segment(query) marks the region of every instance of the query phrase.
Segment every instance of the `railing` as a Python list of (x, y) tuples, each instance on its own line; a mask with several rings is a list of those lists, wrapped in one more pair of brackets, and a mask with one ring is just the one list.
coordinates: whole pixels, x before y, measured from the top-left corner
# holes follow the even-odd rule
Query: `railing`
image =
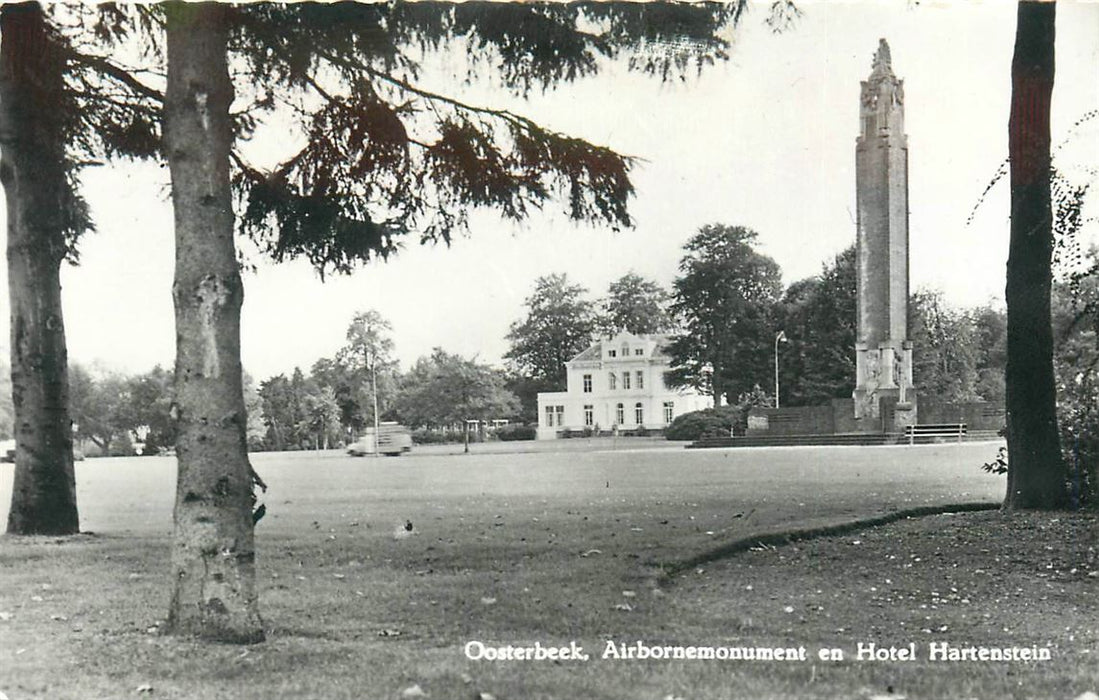
[(905, 427), (905, 434), (908, 439), (910, 445), (914, 444), (916, 437), (949, 438), (956, 438), (958, 442), (962, 442), (967, 432), (967, 426), (964, 422), (954, 424), (933, 424), (911, 425)]

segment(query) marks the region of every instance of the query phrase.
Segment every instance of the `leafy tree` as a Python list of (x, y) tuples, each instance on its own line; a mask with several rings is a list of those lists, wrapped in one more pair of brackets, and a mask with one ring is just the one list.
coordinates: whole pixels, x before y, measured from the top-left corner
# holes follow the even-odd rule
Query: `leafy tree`
[(1051, 302), (1053, 335), (1055, 342), (1054, 360), (1058, 399), (1058, 415), (1064, 459), (1068, 468), (1069, 490), (1072, 505), (1099, 510), (1099, 407), (1095, 399), (1099, 392), (1099, 267), (1092, 249), (1090, 268), (1052, 287)]
[(1055, 4), (1023, 1), (1018, 3), (1016, 33), (1011, 73), (1012, 89), (1008, 144), (1010, 171), (1011, 223), (1005, 299), (1007, 308), (1006, 374), (1005, 378), (1009, 467), (1004, 508), (1052, 510), (1069, 506), (1066, 466), (1062, 458), (1057, 424), (1051, 309), (1053, 230), (1052, 226), (1050, 105), (1054, 82)]
[(315, 381), (311, 380), (304, 383), (304, 391), (301, 400), (302, 421), (298, 425), (299, 433), (311, 439), (315, 449), (328, 449), (330, 441), (338, 438), (341, 431), (339, 422), (340, 408), (333, 391), (328, 387), (319, 386)]
[(128, 433), (134, 428), (130, 379), (115, 373), (105, 373), (97, 377), (80, 365), (73, 365), (69, 370), (71, 411), (77, 438), (89, 440), (99, 448), (103, 456), (110, 456), (112, 444), (118, 439), (128, 439)]
[(585, 298), (588, 290), (579, 285), (571, 284), (566, 273), (542, 276), (536, 280), (534, 293), (524, 301), (527, 312), (525, 319), (513, 323), (507, 337), (510, 347), (503, 357), (510, 361), (513, 369), (524, 376), (536, 380), (548, 390), (565, 390), (567, 374), (565, 364), (592, 343), (596, 322), (596, 312), (593, 303)]
[(623, 330), (635, 334), (652, 334), (669, 332), (673, 327), (672, 321), (666, 309), (670, 295), (654, 281), (646, 279), (631, 271), (610, 285), (607, 296), (602, 302), (602, 308), (598, 321), (598, 328), (602, 335), (609, 336)]
[(368, 420), (368, 411), (372, 409), (369, 380), (364, 381), (361, 373), (350, 369), (337, 359), (329, 358), (321, 358), (314, 363), (310, 371), (311, 378), (320, 386), (331, 390), (339, 410), (339, 420), (344, 436), (348, 438), (362, 430), (373, 419)]
[(1004, 374), (1006, 366), (1006, 316), (1004, 312), (989, 305), (985, 305), (972, 310), (970, 314), (976, 335), (976, 358), (977, 377), (976, 390), (981, 400), (992, 402), (1002, 402), (1005, 397), (1005, 387)]
[(685, 245), (686, 254), (679, 263), (680, 276), (675, 280), (671, 310), (683, 330), (670, 343), (671, 369), (666, 375), (670, 386), (689, 386), (712, 393), (716, 408), (725, 397), (731, 402), (742, 394), (750, 393), (757, 384), (768, 385), (773, 369), (772, 347), (777, 330), (774, 325), (776, 307), (781, 291), (780, 269), (774, 261), (752, 248), (759, 236), (756, 232), (741, 226), (705, 225)]
[(249, 450), (253, 451), (263, 449), (267, 430), (263, 417), (262, 400), (254, 380), (247, 372), (243, 372), (242, 381), (247, 418), (246, 437)]
[(918, 291), (909, 298), (909, 337), (913, 343), (913, 382), (921, 396), (949, 402), (966, 402), (979, 400), (977, 391), (979, 351), (979, 339), (969, 314), (949, 307), (939, 291)]
[(171, 414), (173, 377), (170, 372), (157, 365), (147, 373), (127, 379), (129, 401), (127, 406), (128, 420), (133, 429), (143, 426), (149, 430), (144, 436), (145, 454), (152, 454), (161, 449), (175, 448), (176, 426)]
[[(392, 329), (391, 324), (375, 310), (357, 313), (349, 325), (346, 335), (347, 342), (337, 355), (336, 362), (340, 368), (329, 375), (334, 379), (338, 377), (341, 384), (338, 394), (346, 397), (347, 402), (354, 402), (354, 406), (358, 411), (358, 430), (365, 425), (374, 425), (387, 410), (396, 389), (397, 363), (392, 357), (394, 345), (389, 335)], [(375, 419), (375, 405), (379, 414)], [(356, 415), (352, 414), (348, 418), (355, 419)]]
[(290, 382), (283, 373), (260, 383), (258, 391), (262, 409), (263, 420), (267, 428), (265, 446), (269, 449), (280, 451), (298, 443), (297, 434), (300, 417), (296, 415), (294, 393)]
[(468, 419), (481, 421), (513, 416), (518, 409), (518, 399), (506, 389), (504, 373), (472, 360), (448, 353), (437, 347), (429, 358), (420, 358), (404, 378), (396, 404), (396, 412), (403, 422), (419, 427), (444, 427), (460, 423), (464, 425), (465, 448), (468, 453), (469, 438)]
[(778, 310), (777, 327), (782, 329), (789, 341), (781, 349), (780, 364), (781, 406), (819, 405), (835, 398), (850, 397), (854, 388), (856, 319), (857, 311), (855, 249), (853, 245), (837, 255), (831, 263), (824, 266), (819, 276), (795, 282), (786, 290)]

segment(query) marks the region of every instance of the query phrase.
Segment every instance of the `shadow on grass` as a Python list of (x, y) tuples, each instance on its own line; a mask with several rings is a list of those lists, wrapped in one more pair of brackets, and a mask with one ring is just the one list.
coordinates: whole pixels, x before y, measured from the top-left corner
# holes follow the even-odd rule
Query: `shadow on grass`
[(878, 516), (829, 525), (759, 534), (735, 540), (686, 559), (660, 565), (660, 582), (666, 586), (676, 576), (699, 566), (721, 560), (752, 549), (761, 547), (774, 548), (814, 539), (841, 536), (886, 525), (906, 519), (953, 513), (999, 510), (1001, 503), (973, 502), (967, 503), (909, 508)]

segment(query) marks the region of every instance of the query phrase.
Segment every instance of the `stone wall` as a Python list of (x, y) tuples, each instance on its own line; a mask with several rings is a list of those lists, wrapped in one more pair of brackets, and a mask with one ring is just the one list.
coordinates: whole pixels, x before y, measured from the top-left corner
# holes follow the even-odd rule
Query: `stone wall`
[[(833, 399), (829, 404), (805, 407), (769, 408), (752, 408), (748, 415), (747, 435), (833, 435), (863, 433), (902, 432), (903, 428), (883, 428), (883, 421), (893, 414), (887, 407), (883, 417), (855, 419), (853, 399)], [(918, 424), (966, 423), (968, 431), (983, 430), (998, 430), (1004, 426), (1005, 412), (1003, 403), (972, 402), (968, 403), (953, 403), (937, 402), (920, 399), (918, 411)]]
[(981, 430), (998, 430), (1004, 427), (1006, 422), (1006, 412), (1003, 402), (982, 402), (952, 403), (938, 402), (923, 400), (919, 406), (919, 423), (925, 424), (966, 423), (968, 431)]

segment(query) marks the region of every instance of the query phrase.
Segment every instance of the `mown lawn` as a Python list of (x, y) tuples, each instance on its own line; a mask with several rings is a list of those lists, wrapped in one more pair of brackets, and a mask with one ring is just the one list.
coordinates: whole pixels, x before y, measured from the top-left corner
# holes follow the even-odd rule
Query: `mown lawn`
[[(676, 564), (748, 535), (851, 520), (915, 506), (1000, 500), (1005, 482), (978, 469), (995, 451), (994, 445), (875, 448), (814, 448), (689, 451), (648, 444), (638, 451), (596, 444), (559, 453), (423, 454), (393, 459), (351, 459), (338, 454), (256, 455), (254, 464), (271, 487), (257, 533), (262, 611), (270, 633), (267, 643), (250, 647), (212, 645), (162, 636), (157, 628), (167, 606), (167, 570), (174, 460), (154, 458), (88, 460), (77, 468), (83, 529), (92, 533), (70, 538), (0, 539), (0, 690), (10, 698), (402, 698), (422, 693), (430, 698), (551, 698), (966, 697), (1071, 697), (1098, 688), (1095, 521), (1075, 516), (1006, 518), (995, 512), (930, 517), (787, 547), (761, 548), (669, 576)], [(844, 661), (601, 660), (606, 642), (638, 642), (655, 645), (771, 646), (842, 649)], [(931, 640), (994, 646), (1043, 646), (1053, 650), (1050, 662), (928, 663), (925, 650)], [(581, 645), (590, 661), (472, 661), (462, 651), (471, 640), (490, 645)], [(854, 661), (859, 641), (920, 646), (916, 662)], [(12, 467), (0, 470), (0, 517), (6, 517)]]

